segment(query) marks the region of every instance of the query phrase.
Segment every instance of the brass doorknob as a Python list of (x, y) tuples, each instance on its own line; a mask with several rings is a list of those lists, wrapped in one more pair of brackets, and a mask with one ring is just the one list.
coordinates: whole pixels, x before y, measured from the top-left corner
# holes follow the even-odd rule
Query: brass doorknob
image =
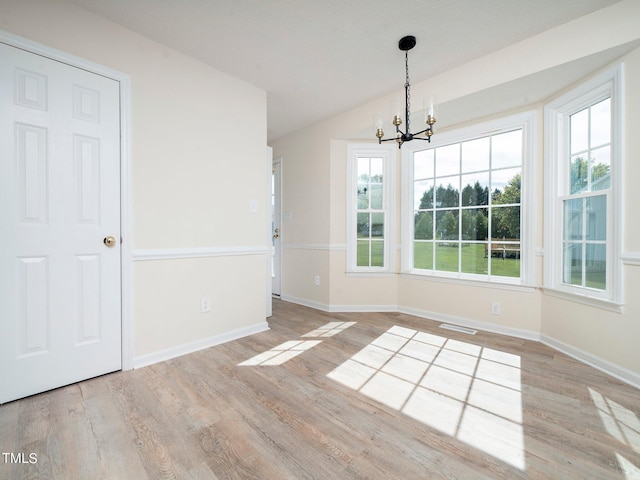
[(104, 238), (103, 243), (108, 247), (113, 247), (116, 243), (116, 238), (113, 236), (108, 236)]

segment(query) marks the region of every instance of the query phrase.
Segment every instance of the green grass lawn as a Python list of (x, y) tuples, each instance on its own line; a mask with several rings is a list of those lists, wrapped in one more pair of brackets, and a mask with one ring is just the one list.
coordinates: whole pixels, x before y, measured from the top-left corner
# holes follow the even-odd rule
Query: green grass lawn
[(384, 242), (381, 240), (372, 240), (370, 243), (368, 239), (358, 239), (357, 244), (357, 266), (362, 266), (383, 267), (383, 258)]
[[(457, 244), (445, 245), (436, 243), (435, 256), (436, 254), (435, 268), (440, 271), (459, 272), (458, 257), (460, 255), (461, 264), (460, 271), (464, 273), (487, 275), (489, 270), (489, 262), (491, 262), (491, 276), (520, 277), (520, 259), (510, 258), (485, 257), (485, 249), (484, 244), (477, 244), (463, 243), (461, 249)], [(433, 255), (433, 244), (429, 242), (414, 242), (414, 268), (432, 269)]]
[[(461, 254), (461, 273), (488, 275), (489, 262), (491, 262), (491, 275), (519, 278), (520, 274), (520, 259), (512, 258), (486, 258), (484, 244), (473, 244), (465, 243), (461, 249), (456, 243), (452, 246), (437, 244), (436, 249), (436, 270), (448, 272), (459, 272), (458, 254)], [(383, 241), (370, 241), (364, 240), (358, 240), (357, 249), (357, 266), (383, 266)], [(433, 266), (433, 244), (429, 242), (414, 242), (414, 268), (423, 269), (431, 270)]]

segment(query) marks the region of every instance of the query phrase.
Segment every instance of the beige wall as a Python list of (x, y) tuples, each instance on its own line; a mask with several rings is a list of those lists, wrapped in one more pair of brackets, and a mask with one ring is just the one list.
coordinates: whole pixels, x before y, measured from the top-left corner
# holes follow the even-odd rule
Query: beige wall
[[(220, 257), (133, 261), (133, 302), (134, 358), (173, 349), (265, 322), (267, 223), (266, 95), (264, 91), (110, 22), (62, 0), (0, 0), (0, 29), (77, 56), (129, 75), (131, 80), (131, 119), (132, 225), (134, 260), (151, 248), (162, 256), (186, 249), (213, 250)], [(211, 299), (212, 313), (200, 314), (200, 300), (203, 296)], [(249, 213), (251, 200), (256, 200), (257, 213)], [(244, 249), (249, 255), (237, 254)], [(241, 132), (252, 132), (248, 138)]]
[[(283, 210), (300, 207), (300, 202), (323, 206), (316, 223), (299, 222), (300, 214), (283, 225), (283, 235), (288, 239), (290, 234), (302, 243), (313, 243), (316, 237), (329, 238), (329, 244), (319, 251), (283, 249), (283, 298), (334, 311), (363, 309), (398, 310), (532, 338), (540, 338), (586, 360), (596, 359), (600, 366), (640, 384), (640, 355), (634, 340), (640, 337), (640, 298), (632, 292), (640, 291), (638, 265), (625, 265), (626, 306), (623, 313), (612, 313), (542, 294), (543, 257), (539, 255), (534, 258), (535, 286), (527, 288), (507, 288), (458, 282), (442, 282), (396, 274), (377, 278), (346, 275), (346, 144), (371, 139), (371, 118), (375, 113), (387, 111), (393, 95), (389, 95), (272, 142), (275, 157), (282, 157), (286, 170), (283, 185)], [(428, 98), (432, 94), (444, 105), (462, 106), (466, 114), (459, 117), (463, 122), (478, 121), (523, 110), (535, 110), (537, 117), (537, 149), (535, 161), (536, 235), (534, 248), (543, 248), (543, 165), (542, 110), (545, 101), (569, 86), (569, 80), (554, 79), (553, 74), (589, 67), (591, 74), (613, 60), (611, 51), (630, 51), (624, 45), (640, 38), (637, 21), (640, 16), (640, 2), (625, 0), (605, 9), (503, 49), (412, 86), (412, 98)], [(640, 194), (635, 185), (640, 177), (640, 165), (632, 160), (640, 155), (638, 136), (633, 134), (640, 126), (638, 106), (640, 99), (640, 52), (636, 50), (624, 57), (627, 75), (626, 82), (625, 252), (636, 257), (640, 251), (640, 227), (633, 219), (633, 206), (639, 204)], [(303, 288), (312, 274), (311, 269), (330, 271), (329, 289)], [(531, 100), (528, 91), (521, 89), (533, 78), (548, 83), (545, 96)], [(329, 181), (306, 191), (301, 198), (297, 185)], [(501, 302), (502, 314), (498, 316), (490, 314), (491, 301)], [(459, 126), (451, 121), (437, 124), (437, 132)]]

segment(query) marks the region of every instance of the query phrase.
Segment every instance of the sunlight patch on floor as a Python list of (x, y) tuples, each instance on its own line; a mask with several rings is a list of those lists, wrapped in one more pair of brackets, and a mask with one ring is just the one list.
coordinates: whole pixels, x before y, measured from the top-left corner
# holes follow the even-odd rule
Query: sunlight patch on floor
[(356, 323), (357, 322), (331, 322), (323, 326), (306, 334), (302, 335), (302, 337), (331, 337), (343, 331)]
[[(245, 361), (237, 365), (240, 366), (268, 366), (281, 365), (286, 362), (321, 343), (323, 340), (292, 340), (272, 348)], [(343, 331), (358, 322), (331, 322), (306, 334), (301, 337), (331, 337)]]
[(625, 480), (640, 480), (640, 468), (635, 465), (618, 453), (616, 453), (617, 460), (625, 476)]
[(394, 326), (328, 374), (328, 377), (381, 403), (395, 409), (427, 425), (477, 448), (521, 470), (525, 468), (520, 365), (520, 356), (403, 327)]
[(607, 432), (622, 443), (632, 448), (635, 452), (640, 453), (640, 421), (634, 413), (616, 402), (602, 395), (593, 389), (588, 388), (599, 415)]
[(317, 345), (322, 342), (319, 340), (309, 340), (305, 341), (289, 341), (284, 343), (239, 364), (239, 366), (249, 366), (262, 365), (267, 366), (280, 365)]
[[(635, 452), (640, 453), (640, 421), (635, 413), (616, 402), (604, 396), (592, 388), (588, 388), (589, 392), (606, 431), (613, 437), (624, 445), (631, 448)], [(619, 466), (624, 473), (626, 480), (640, 480), (640, 468), (624, 457), (620, 453), (616, 453)]]

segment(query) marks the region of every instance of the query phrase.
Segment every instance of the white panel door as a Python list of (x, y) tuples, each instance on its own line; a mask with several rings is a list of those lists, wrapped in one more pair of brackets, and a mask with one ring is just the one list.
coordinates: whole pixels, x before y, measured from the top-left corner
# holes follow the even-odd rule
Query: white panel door
[[(0, 43), (0, 404), (9, 401), (121, 369), (120, 165), (119, 82)], [(116, 242), (110, 248), (102, 240), (110, 235)]]

